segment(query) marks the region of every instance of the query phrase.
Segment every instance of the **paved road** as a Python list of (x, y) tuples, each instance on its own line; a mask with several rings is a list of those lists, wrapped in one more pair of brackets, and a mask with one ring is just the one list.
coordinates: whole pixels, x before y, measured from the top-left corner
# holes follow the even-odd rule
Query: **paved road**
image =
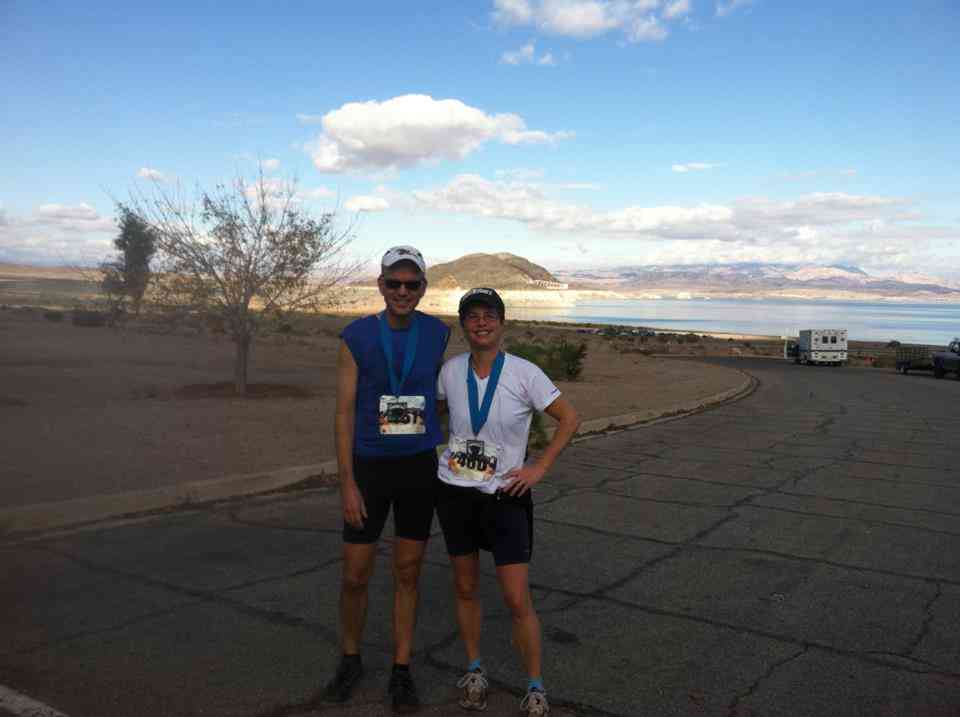
[[(557, 715), (960, 715), (960, 475), (956, 421), (960, 381), (866, 370), (801, 367), (770, 361), (737, 361), (760, 382), (747, 399), (694, 416), (580, 443), (570, 448), (539, 493), (533, 579), (545, 634), (547, 684)], [(318, 687), (333, 667), (339, 554), (337, 496), (328, 489), (264, 498), (0, 546), (0, 682), (71, 715), (207, 715), (273, 717), (382, 714), (387, 669), (389, 573), (382, 562), (372, 592), (366, 651), (368, 674), (354, 703), (340, 708), (318, 702)], [(439, 538), (432, 542), (424, 576), (415, 674), (431, 715), (458, 714), (452, 685), (464, 660), (455, 633), (447, 561)], [(508, 639), (508, 621), (488, 567), (483, 589), (489, 616), (483, 646), (496, 688), (489, 715), (514, 714), (521, 679)]]

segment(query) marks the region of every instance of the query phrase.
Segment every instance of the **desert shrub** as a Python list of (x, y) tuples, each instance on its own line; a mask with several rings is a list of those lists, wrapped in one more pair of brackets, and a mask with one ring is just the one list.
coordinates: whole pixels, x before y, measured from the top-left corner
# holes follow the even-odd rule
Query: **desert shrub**
[(553, 380), (575, 380), (581, 375), (587, 351), (586, 343), (572, 344), (561, 338), (560, 341), (542, 345), (529, 342), (512, 341), (507, 344), (507, 351), (513, 354), (530, 361), (539, 367)]
[(105, 313), (97, 311), (80, 309), (75, 309), (72, 313), (72, 322), (74, 326), (83, 327), (101, 327), (106, 325), (108, 316)]
[[(534, 363), (553, 380), (567, 379), (572, 380), (580, 376), (587, 350), (586, 343), (570, 344), (564, 338), (559, 341), (545, 345), (516, 341), (508, 342), (505, 349), (511, 353)], [(532, 419), (528, 447), (534, 449), (544, 448), (548, 443), (542, 414), (535, 412)]]
[(662, 333), (658, 333), (656, 337), (658, 342), (663, 343), (667, 343), (670, 339), (670, 335)]
[(874, 367), (881, 368), (894, 368), (896, 365), (896, 356), (885, 354), (881, 354), (874, 357), (872, 364)]
[(55, 311), (48, 311), (44, 313), (44, 318), (50, 321), (55, 322), (61, 322), (64, 317), (63, 312), (53, 310)]

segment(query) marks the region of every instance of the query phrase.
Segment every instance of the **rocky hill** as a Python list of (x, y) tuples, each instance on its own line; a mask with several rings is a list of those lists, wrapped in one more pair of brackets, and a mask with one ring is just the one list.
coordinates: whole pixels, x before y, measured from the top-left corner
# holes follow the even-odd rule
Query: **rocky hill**
[(430, 286), (435, 289), (465, 289), (478, 286), (487, 286), (502, 290), (533, 289), (557, 289), (566, 288), (552, 274), (542, 267), (523, 258), (509, 253), (488, 254), (478, 253), (466, 255), (453, 261), (429, 267), (427, 275)]

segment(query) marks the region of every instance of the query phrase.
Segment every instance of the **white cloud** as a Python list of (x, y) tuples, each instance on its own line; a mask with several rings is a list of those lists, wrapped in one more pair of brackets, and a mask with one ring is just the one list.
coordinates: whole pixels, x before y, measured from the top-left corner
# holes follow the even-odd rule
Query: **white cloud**
[(535, 42), (530, 41), (519, 49), (514, 51), (507, 51), (502, 53), (500, 61), (504, 64), (514, 65), (527, 64), (535, 64), (539, 66), (552, 66), (556, 64), (552, 53), (547, 52), (538, 57), (536, 53)]
[(322, 172), (339, 172), (370, 169), (386, 170), (413, 166), (423, 162), (442, 159), (461, 160), (486, 142), (496, 140), (507, 144), (550, 143), (573, 136), (570, 132), (550, 133), (538, 130), (529, 130), (521, 117), (515, 114), (489, 114), (454, 99), (437, 100), (425, 95), (404, 95), (382, 102), (349, 103), (324, 115), (322, 120), (323, 132), (315, 141), (306, 145), (316, 167)]
[(689, 13), (691, 9), (689, 0), (674, 0), (667, 3), (663, 10), (663, 17), (667, 20), (672, 20), (683, 16)]
[(548, 237), (553, 248), (565, 243), (591, 247), (602, 264), (616, 256), (629, 257), (619, 263), (689, 263), (750, 261), (804, 263), (848, 263), (868, 267), (919, 267), (936, 262), (936, 255), (955, 245), (960, 235), (960, 229), (917, 223), (918, 215), (905, 209), (910, 203), (903, 198), (836, 193), (809, 193), (788, 201), (749, 196), (724, 204), (700, 204), (692, 206), (628, 206), (612, 210), (598, 210), (585, 204), (558, 200), (549, 195), (560, 186), (508, 180), (490, 181), (477, 175), (461, 175), (442, 187), (413, 192), (410, 200), (415, 208), (517, 222)]
[(501, 56), (501, 63), (515, 65), (534, 62), (535, 46), (533, 42), (529, 42), (518, 50), (514, 51), (505, 51)]
[(355, 196), (346, 201), (344, 205), (347, 210), (353, 212), (374, 212), (383, 211), (389, 208), (389, 204), (387, 200), (381, 197), (373, 196), (364, 196)]
[[(307, 201), (314, 201), (334, 197), (335, 193), (327, 187), (301, 188), (295, 181), (266, 176), (262, 181), (262, 186), (266, 205), (276, 209), (281, 209), (288, 204), (297, 204)], [(251, 201), (258, 198), (260, 184), (257, 180), (245, 185), (245, 194)]]
[(674, 172), (681, 173), (685, 173), (695, 171), (704, 171), (718, 167), (723, 165), (701, 162), (693, 162), (691, 163), (674, 163), (671, 167)]
[(877, 236), (888, 237), (907, 228), (931, 238), (939, 235), (930, 228), (906, 227), (900, 217), (905, 200), (891, 197), (860, 196), (841, 193), (812, 193), (791, 201), (777, 201), (762, 197), (742, 198), (728, 205), (704, 204), (689, 207), (675, 206), (630, 206), (610, 211), (597, 211), (590, 207), (548, 198), (545, 186), (521, 181), (490, 181), (477, 175), (464, 174), (439, 189), (414, 191), (413, 198), (422, 207), (440, 211), (518, 221), (538, 230), (649, 239), (716, 240), (749, 244), (769, 244), (784, 241), (813, 241), (826, 236), (864, 239)]
[(725, 207), (706, 205), (692, 208), (676, 207), (632, 207), (610, 212), (596, 212), (590, 208), (549, 199), (541, 186), (513, 181), (491, 182), (478, 175), (459, 175), (446, 186), (439, 189), (414, 192), (413, 196), (422, 206), (443, 211), (519, 221), (537, 229), (569, 232), (638, 235), (669, 231), (673, 226), (684, 227), (684, 232), (695, 225), (699, 227), (728, 220), (731, 210)]
[(51, 203), (37, 207), (30, 215), (19, 217), (10, 215), (5, 212), (0, 213), (0, 261), (24, 263), (88, 265), (104, 259), (112, 247), (112, 235), (118, 230), (114, 219), (102, 216), (89, 204), (68, 205)]
[(495, 0), (493, 16), (495, 22), (505, 25), (520, 25), (529, 23), (533, 16), (533, 10), (528, 0)]
[(301, 189), (297, 191), (296, 196), (300, 201), (311, 201), (335, 197), (335, 192), (326, 187), (316, 187), (318, 188), (306, 189)]
[(55, 204), (47, 204), (39, 206), (35, 211), (35, 222), (52, 223), (80, 221), (79, 222), (95, 221), (100, 217), (93, 207), (85, 203), (74, 206)]
[(544, 31), (565, 36), (585, 38), (603, 34), (622, 25), (622, 18), (618, 17), (613, 4), (596, 0), (545, 0), (539, 4), (538, 22)]
[(544, 33), (580, 39), (598, 37), (615, 31), (622, 32), (629, 42), (641, 42), (660, 41), (667, 37), (668, 31), (664, 23), (680, 19), (690, 11), (689, 0), (671, 0), (665, 4), (662, 0), (494, 0), (493, 21), (501, 26), (532, 26)]
[(753, 3), (753, 0), (718, 0), (716, 7), (716, 15), (719, 17), (723, 17), (728, 15), (741, 8), (747, 7)]
[(264, 172), (274, 172), (279, 168), (281, 163), (279, 159), (268, 159), (260, 161), (260, 165)]
[(158, 170), (147, 167), (141, 167), (138, 171), (136, 177), (158, 182), (163, 182), (166, 178), (164, 174)]
[(668, 34), (667, 30), (655, 16), (651, 16), (641, 17), (636, 19), (631, 23), (627, 38), (635, 42), (650, 41), (660, 41), (666, 38)]

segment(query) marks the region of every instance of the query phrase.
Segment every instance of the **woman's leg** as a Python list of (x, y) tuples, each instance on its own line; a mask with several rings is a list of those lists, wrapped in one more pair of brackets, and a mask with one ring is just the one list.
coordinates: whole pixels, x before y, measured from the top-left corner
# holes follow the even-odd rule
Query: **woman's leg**
[(454, 571), (457, 618), (468, 661), (472, 662), (480, 657), (479, 647), (482, 619), (482, 605), (478, 595), (479, 569), (479, 553), (476, 552), (461, 556), (450, 556)]
[(533, 606), (528, 580), (529, 567), (527, 563), (517, 563), (498, 566), (496, 570), (506, 605), (512, 614), (512, 631), (513, 641), (520, 653), (530, 679), (541, 679), (541, 631), (539, 619)]

